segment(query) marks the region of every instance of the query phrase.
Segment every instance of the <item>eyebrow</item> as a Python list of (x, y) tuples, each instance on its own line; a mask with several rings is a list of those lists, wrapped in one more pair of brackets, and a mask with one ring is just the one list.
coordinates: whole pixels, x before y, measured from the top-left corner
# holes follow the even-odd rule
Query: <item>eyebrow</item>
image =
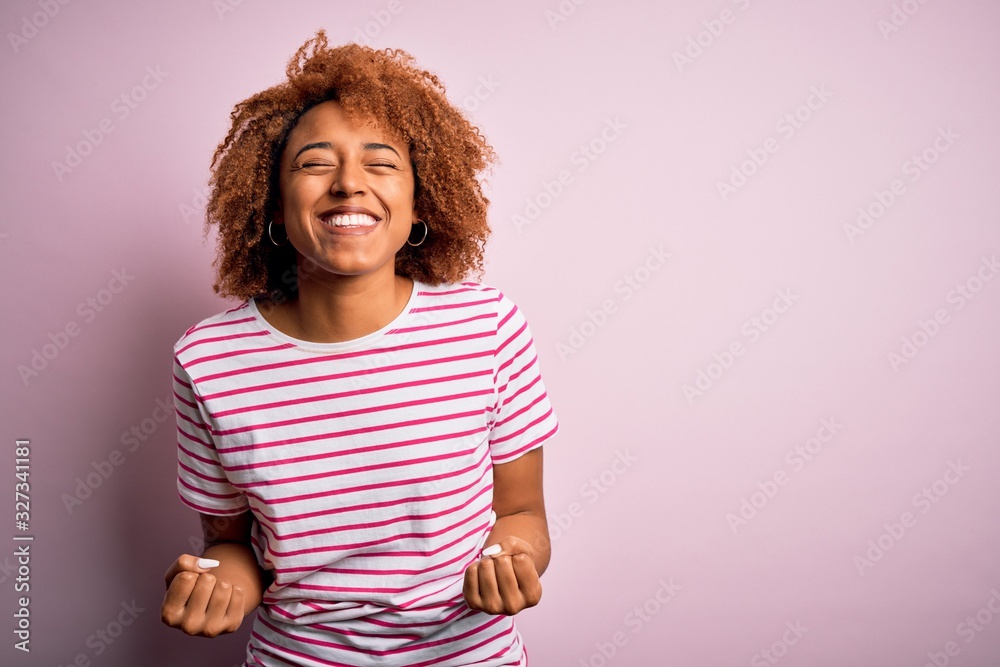
[[(297, 159), (300, 154), (311, 149), (332, 149), (333, 145), (329, 142), (314, 142), (306, 144), (297, 151), (293, 159)], [(380, 150), (387, 149), (391, 151), (401, 158), (398, 152), (391, 146), (383, 143), (373, 142), (368, 142), (363, 145), (363, 150)]]

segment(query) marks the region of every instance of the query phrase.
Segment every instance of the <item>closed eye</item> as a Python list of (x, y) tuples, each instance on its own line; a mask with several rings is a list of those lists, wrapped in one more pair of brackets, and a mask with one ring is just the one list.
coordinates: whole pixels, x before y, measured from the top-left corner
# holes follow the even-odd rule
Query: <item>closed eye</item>
[(312, 173), (314, 173), (318, 170), (335, 168), (336, 165), (330, 163), (310, 161), (312, 162), (306, 162), (299, 165), (294, 165), (290, 167), (290, 172), (296, 172), (302, 170), (308, 170)]

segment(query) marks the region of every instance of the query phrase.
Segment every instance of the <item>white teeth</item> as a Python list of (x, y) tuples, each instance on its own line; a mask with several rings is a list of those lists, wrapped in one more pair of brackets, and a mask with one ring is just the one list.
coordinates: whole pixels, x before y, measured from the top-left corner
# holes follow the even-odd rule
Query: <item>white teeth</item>
[(353, 214), (337, 214), (324, 219), (324, 223), (332, 226), (341, 227), (366, 227), (375, 225), (378, 221), (374, 217), (364, 214), (351, 213)]

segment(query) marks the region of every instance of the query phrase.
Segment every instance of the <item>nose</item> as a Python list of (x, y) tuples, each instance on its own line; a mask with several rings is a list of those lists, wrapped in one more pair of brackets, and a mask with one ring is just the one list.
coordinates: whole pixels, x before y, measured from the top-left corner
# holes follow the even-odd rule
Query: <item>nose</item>
[(335, 176), (331, 185), (331, 192), (334, 196), (347, 197), (364, 193), (364, 172), (360, 165), (350, 160), (344, 160), (335, 172)]

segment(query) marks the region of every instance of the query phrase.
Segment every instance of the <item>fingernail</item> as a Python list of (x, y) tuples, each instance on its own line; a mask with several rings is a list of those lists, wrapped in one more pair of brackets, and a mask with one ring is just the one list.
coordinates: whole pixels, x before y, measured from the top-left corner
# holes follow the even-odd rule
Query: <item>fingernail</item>
[(219, 566), (220, 562), (218, 560), (205, 558), (199, 558), (196, 563), (198, 568), (203, 569), (208, 569), (213, 568)]
[(489, 547), (488, 547), (482, 551), (482, 557), (490, 557), (500, 553), (502, 549), (501, 545), (495, 544)]

